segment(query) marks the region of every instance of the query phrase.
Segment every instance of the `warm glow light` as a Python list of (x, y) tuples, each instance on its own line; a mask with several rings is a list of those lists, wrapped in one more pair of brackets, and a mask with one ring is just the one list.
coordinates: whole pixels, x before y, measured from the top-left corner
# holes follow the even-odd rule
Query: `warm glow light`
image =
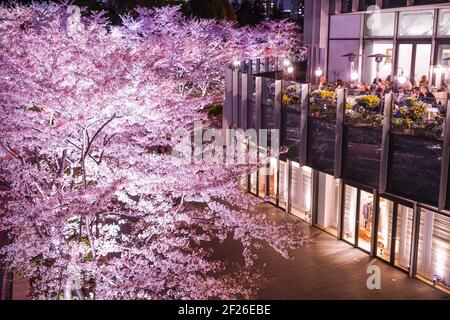
[(398, 79), (399, 84), (405, 84), (407, 81), (407, 79), (403, 74), (399, 76)]
[(290, 65), (287, 69), (288, 74), (289, 73), (293, 73), (294, 72), (294, 68), (291, 66)]
[(315, 75), (318, 77), (322, 76), (323, 72), (321, 68), (319, 67), (321, 66), (318, 66), (315, 71)]
[(437, 65), (439, 66), (435, 66), (434, 69), (434, 73), (439, 73), (441, 72), (442, 74), (443, 69), (441, 65)]
[(289, 59), (285, 58), (287, 59), (284, 59), (283, 64), (285, 67), (289, 67), (291, 65), (291, 61), (290, 63)]
[(356, 81), (359, 77), (359, 75), (357, 71), (353, 71), (353, 73), (352, 71), (350, 77), (352, 81)]

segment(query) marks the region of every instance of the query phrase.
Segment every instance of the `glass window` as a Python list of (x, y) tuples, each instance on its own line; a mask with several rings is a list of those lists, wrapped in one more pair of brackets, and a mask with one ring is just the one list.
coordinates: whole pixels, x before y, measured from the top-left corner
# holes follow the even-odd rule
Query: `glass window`
[(439, 11), (438, 34), (440, 36), (450, 36), (450, 9), (443, 9)]
[(379, 210), (378, 228), (377, 245), (377, 256), (384, 260), (389, 262), (392, 252), (392, 241), (391, 237), (393, 229), (393, 223), (394, 203), (391, 201), (380, 197)]
[(270, 168), (269, 181), (269, 201), (273, 203), (276, 203), (277, 196), (278, 190), (278, 159), (276, 158), (271, 158), (270, 161), (270, 165), (269, 170)]
[(310, 168), (306, 167), (301, 168), (298, 163), (292, 161), (291, 184), (291, 207), (290, 209), (291, 213), (304, 220), (310, 223), (311, 213), (311, 199), (312, 191), (311, 193), (312, 183), (312, 171)]
[(355, 231), (356, 217), (357, 195), (358, 193), (356, 188), (346, 185), (345, 188), (344, 209), (343, 224), (343, 231), (342, 238), (347, 241), (353, 244), (355, 243)]
[(373, 194), (361, 190), (359, 213), (358, 239), (358, 246), (366, 251), (370, 252), (371, 243), (372, 235), (372, 224), (374, 217), (375, 208), (374, 203)]
[[(340, 79), (345, 81), (350, 80), (350, 63), (347, 57), (341, 57), (344, 55), (350, 53), (359, 53), (360, 40), (330, 40), (329, 45), (329, 50), (328, 77), (328, 81), (334, 82)], [(355, 66), (358, 66), (358, 61), (359, 60), (355, 61)]]
[(413, 209), (402, 205), (398, 205), (397, 218), (397, 226), (395, 238), (396, 239), (395, 258), (395, 265), (405, 269), (409, 269), (410, 265), (410, 255), (412, 231), (413, 215)]
[(358, 10), (361, 11), (365, 11), (367, 10), (369, 6), (373, 6), (376, 5), (376, 0), (359, 0), (359, 6)]
[(333, 176), (323, 173), (319, 173), (319, 184), (317, 210), (317, 224), (322, 227), (328, 232), (336, 236), (337, 236), (338, 213), (339, 193), (339, 185), (337, 180), (335, 180)]
[(415, 65), (415, 73), (414, 78), (416, 85), (419, 84), (420, 80), (421, 79), (425, 76), (426, 79), (429, 79), (431, 52), (431, 44), (417, 44), (416, 48)]
[(399, 20), (399, 36), (432, 36), (433, 28), (434, 10), (420, 10), (422, 11), (400, 12)]
[(257, 191), (257, 172), (254, 172), (250, 174), (250, 192), (256, 195)]
[(450, 290), (450, 217), (428, 210), (421, 208), (419, 239), (417, 270), (418, 274), (430, 280), (435, 282), (436, 285), (441, 286)]
[(360, 39), (361, 19), (361, 15), (334, 15), (330, 17), (330, 39), (348, 38)]
[(440, 64), (442, 68), (438, 69), (436, 73), (436, 87), (439, 88), (443, 88), (441, 89), (448, 88), (450, 85), (450, 45), (441, 45), (439, 46), (438, 57), (438, 64)]
[(264, 198), (266, 197), (266, 180), (267, 176), (269, 173), (269, 168), (265, 167), (261, 167), (263, 168), (259, 168), (259, 177), (258, 195), (259, 197)]
[(350, 0), (342, 0), (341, 14), (342, 13), (347, 13), (352, 12), (352, 2), (354, 1)]
[(248, 188), (247, 184), (248, 178), (247, 174), (243, 174), (241, 177), (240, 182), (240, 186), (243, 190), (247, 190)]
[(288, 167), (286, 163), (287, 162), (281, 161), (279, 163), (279, 195), (278, 193), (279, 205), (280, 207), (285, 208), (286, 206), (288, 194), (288, 184), (287, 186), (288, 180)]
[(382, 3), (383, 8), (391, 8), (405, 6), (407, 5), (407, 0), (383, 0)]
[[(378, 72), (378, 77), (384, 80), (390, 75), (392, 71), (393, 51), (393, 45), (392, 41), (365, 41), (364, 58), (362, 80), (371, 84), (376, 77)], [(383, 54), (389, 56), (389, 57), (383, 59), (378, 65), (373, 57), (367, 57), (375, 54)], [(377, 73), (377, 71), (377, 65), (379, 69)]]
[(402, 74), (408, 78), (411, 78), (411, 65), (412, 59), (413, 45), (411, 44), (401, 44), (399, 45), (398, 58), (398, 70), (397, 75), (402, 75)]
[(374, 12), (376, 13), (366, 15), (365, 24), (365, 37), (394, 37), (395, 13), (384, 13)]

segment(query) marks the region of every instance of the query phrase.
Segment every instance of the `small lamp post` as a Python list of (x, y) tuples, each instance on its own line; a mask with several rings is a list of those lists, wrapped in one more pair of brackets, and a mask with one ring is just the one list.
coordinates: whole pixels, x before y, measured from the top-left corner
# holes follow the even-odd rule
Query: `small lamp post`
[(233, 70), (236, 71), (240, 69), (241, 63), (239, 60), (234, 60), (232, 64), (233, 66)]
[(403, 68), (398, 68), (398, 71), (401, 71), (399, 72), (397, 72), (398, 77), (397, 78), (399, 84), (402, 85), (406, 84), (407, 80), (408, 80), (406, 76), (405, 77)]
[(356, 81), (359, 77), (358, 71), (355, 69), (355, 65), (356, 59), (361, 55), (354, 53), (349, 53), (341, 56), (343, 57), (347, 57), (349, 62), (350, 62), (350, 78), (352, 81)]
[(315, 70), (315, 76), (317, 77), (321, 77), (323, 74), (323, 72), (319, 64)]
[(294, 67), (292, 66), (288, 66), (287, 68), (287, 72), (290, 76), (291, 74), (291, 78), (293, 81), (294, 77)]
[(388, 58), (392, 57), (391, 56), (383, 54), (379, 54), (379, 53), (377, 54), (370, 55), (367, 57), (374, 58), (375, 58), (375, 62), (377, 63), (376, 70), (376, 75), (377, 81), (380, 77), (379, 78), (380, 69), (380, 65), (383, 60), (383, 59)]

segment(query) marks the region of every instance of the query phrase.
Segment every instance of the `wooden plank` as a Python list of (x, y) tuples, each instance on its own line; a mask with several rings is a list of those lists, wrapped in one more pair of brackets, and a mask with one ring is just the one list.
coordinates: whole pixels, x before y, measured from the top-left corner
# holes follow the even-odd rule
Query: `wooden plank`
[(380, 166), (380, 170), (379, 191), (381, 194), (386, 192), (387, 188), (388, 171), (389, 157), (389, 139), (391, 124), (392, 110), (394, 106), (394, 98), (392, 93), (390, 93), (385, 95), (384, 110), (383, 124), (382, 137), (382, 152)]
[(300, 155), (299, 153), (300, 166), (306, 166), (307, 162), (307, 134), (308, 130), (307, 129), (309, 106), (310, 84), (303, 84), (302, 87), (301, 99), (300, 126), (300, 144), (299, 149)]
[(233, 85), (232, 86), (233, 78), (233, 72), (231, 67), (227, 67), (225, 71), (225, 92), (223, 108), (222, 117), (222, 123), (223, 135), (222, 133), (223, 140), (223, 144), (227, 144), (229, 139), (228, 130), (230, 128), (232, 121), (232, 115)]
[(245, 131), (248, 127), (248, 105), (249, 83), (249, 79), (252, 77), (248, 74), (243, 73), (245, 74), (241, 74), (241, 96), (240, 119), (240, 128), (244, 129)]
[(345, 89), (336, 89), (337, 96), (336, 117), (335, 145), (334, 171), (334, 176), (336, 179), (341, 178), (342, 174), (342, 158), (343, 136), (343, 126), (345, 110), (346, 98), (346, 93)]
[(234, 72), (233, 70), (233, 84), (232, 91), (233, 89), (232, 110), (232, 122), (231, 127), (236, 128), (239, 126), (239, 107), (240, 103), (239, 98), (239, 92), (240, 88), (239, 84), (240, 76), (241, 74), (239, 70), (235, 70)]
[(263, 81), (262, 77), (257, 76), (259, 77), (255, 77), (255, 128), (257, 132), (258, 136), (259, 134), (259, 130), (261, 129), (262, 125), (262, 87)]
[(275, 129), (279, 129), (280, 137), (279, 136), (279, 141), (283, 141), (282, 136), (282, 128), (286, 124), (283, 124), (282, 119), (282, 94), (283, 80), (276, 80), (275, 83), (275, 90), (274, 107), (274, 111)]

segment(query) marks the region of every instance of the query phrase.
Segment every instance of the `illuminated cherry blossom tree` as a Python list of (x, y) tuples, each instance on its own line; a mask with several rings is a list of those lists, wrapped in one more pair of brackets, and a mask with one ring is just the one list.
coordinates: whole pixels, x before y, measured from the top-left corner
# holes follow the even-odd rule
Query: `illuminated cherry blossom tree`
[[(163, 299), (252, 298), (263, 278), (253, 266), (258, 248), (266, 242), (286, 258), (290, 249), (309, 243), (308, 236), (300, 234), (294, 225), (278, 225), (268, 222), (263, 214), (254, 211), (258, 201), (237, 188), (242, 173), (255, 168), (248, 165), (227, 165), (223, 163), (176, 163), (170, 154), (177, 141), (171, 138), (176, 128), (191, 132), (195, 121), (209, 122), (203, 109), (221, 89), (224, 66), (231, 60), (258, 57), (265, 54), (286, 55), (295, 36), (293, 26), (285, 22), (267, 24), (254, 29), (236, 29), (228, 22), (190, 20), (182, 16), (176, 7), (153, 10), (140, 9), (138, 18), (124, 17), (122, 26), (110, 26), (101, 13), (85, 16), (75, 7), (34, 4), (30, 6), (0, 7), (0, 141), (1, 149), (0, 180), (8, 187), (0, 195), (7, 209), (0, 214), (0, 229), (8, 232), (13, 241), (0, 252), (12, 268), (30, 278), (33, 298), (46, 299)], [(244, 262), (236, 264), (212, 258), (215, 242), (224, 242), (229, 236), (242, 243)]]

